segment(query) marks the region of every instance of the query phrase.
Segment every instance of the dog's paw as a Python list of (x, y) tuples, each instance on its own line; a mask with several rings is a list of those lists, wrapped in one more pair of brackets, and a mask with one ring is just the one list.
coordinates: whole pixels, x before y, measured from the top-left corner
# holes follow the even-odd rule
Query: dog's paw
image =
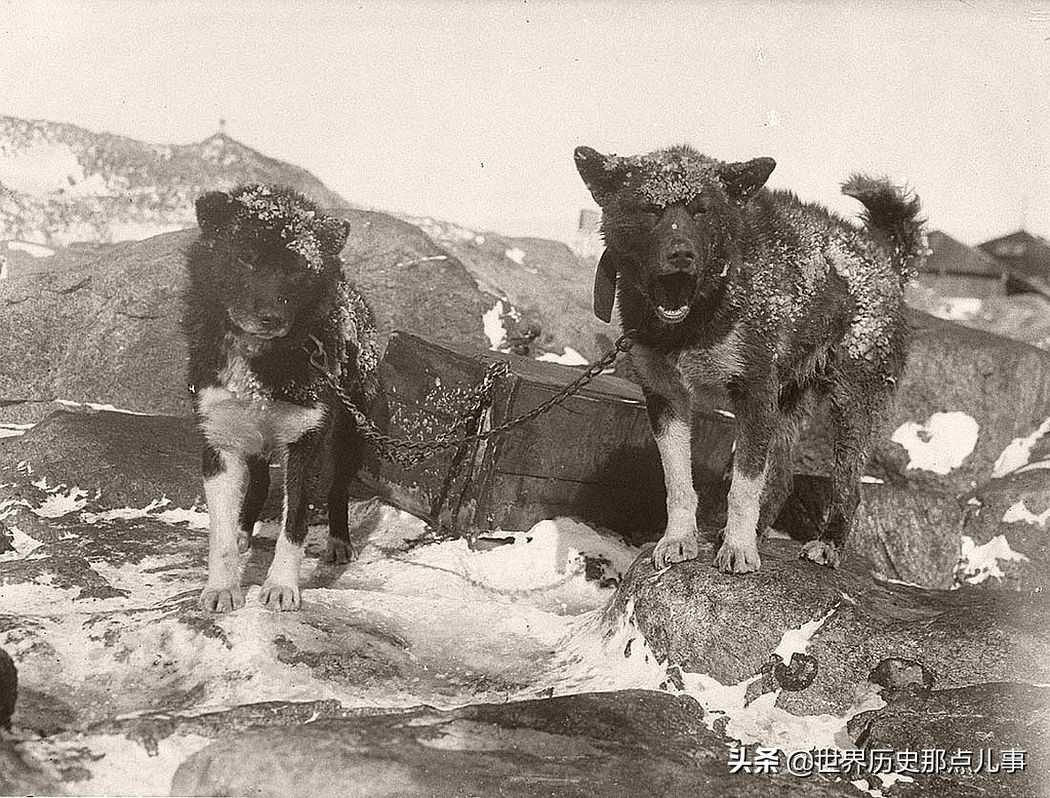
[(299, 587), (294, 585), (282, 585), (271, 583), (268, 579), (262, 586), (259, 596), (261, 604), (268, 609), (275, 611), (292, 611), (300, 609), (301, 603)]
[(841, 562), (842, 556), (840, 549), (833, 542), (820, 540), (812, 540), (803, 545), (800, 552), (800, 558), (810, 560), (818, 564), (837, 569)]
[(761, 562), (756, 543), (746, 544), (725, 540), (716, 554), (714, 561), (715, 566), (722, 572), (739, 574), (759, 571)]
[(695, 559), (699, 553), (699, 544), (696, 533), (680, 535), (665, 535), (656, 545), (653, 552), (653, 561), (656, 568), (661, 569), (675, 563)]
[(207, 586), (203, 589), (199, 599), (199, 606), (203, 611), (221, 613), (230, 612), (243, 606), (245, 602), (243, 592), (238, 584), (222, 588)]
[(327, 542), (326, 549), (322, 557), (322, 561), (329, 564), (338, 565), (348, 564), (356, 557), (356, 553), (352, 545), (349, 541), (345, 541), (330, 537)]

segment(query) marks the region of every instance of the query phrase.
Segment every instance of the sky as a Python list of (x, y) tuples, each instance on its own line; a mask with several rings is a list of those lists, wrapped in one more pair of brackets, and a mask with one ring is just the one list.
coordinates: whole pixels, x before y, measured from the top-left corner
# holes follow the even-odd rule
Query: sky
[(971, 245), (1021, 227), (1050, 238), (1050, 2), (665, 2), (314, 2), (39, 2), (0, 0), (0, 114), (58, 121), (162, 144), (195, 142), (217, 131), (222, 117), (231, 136), (256, 150), (307, 168), (349, 201), (381, 209), (430, 216), (502, 233), (572, 239), (580, 209), (594, 206), (573, 165), (572, 148), (583, 143), (605, 152), (634, 154), (684, 142), (727, 162), (771, 155), (778, 163), (769, 183), (852, 216), (857, 205), (837, 190), (852, 171), (869, 171), (909, 185), (921, 198), (932, 225)]

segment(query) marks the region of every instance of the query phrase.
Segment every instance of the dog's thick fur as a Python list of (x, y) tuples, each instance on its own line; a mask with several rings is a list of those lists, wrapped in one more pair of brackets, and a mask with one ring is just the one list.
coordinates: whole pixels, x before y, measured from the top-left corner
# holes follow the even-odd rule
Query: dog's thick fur
[(347, 222), (326, 215), (305, 197), (281, 187), (247, 185), (231, 192), (207, 192), (195, 203), (201, 234), (187, 254), (189, 278), (182, 321), (189, 345), (189, 382), (204, 438), (203, 477), (210, 522), (208, 580), (199, 600), (204, 610), (224, 612), (243, 605), (238, 554), (248, 546), (269, 488), (269, 461), (278, 457), (285, 465), (284, 514), (274, 557), (260, 595), (263, 605), (279, 611), (300, 607), (299, 572), (307, 526), (306, 476), (321, 455), (332, 455), (332, 482), (328, 497), (329, 536), (326, 559), (344, 563), (353, 556), (348, 527), (348, 484), (361, 462), (362, 448), (352, 420), (308, 361), (319, 340), (328, 365), (361, 408), (368, 410), (378, 394), (378, 350), (373, 312), (344, 278), (339, 254), (348, 236)]
[(682, 146), (633, 157), (607, 156), (582, 146), (575, 151), (576, 167), (603, 212), (602, 230), (606, 246), (595, 280), (595, 312), (608, 322), (616, 295), (624, 328), (637, 331), (631, 360), (646, 397), (649, 417), (665, 471), (668, 517), (666, 532), (653, 551), (657, 567), (697, 557), (696, 496), (691, 479), (690, 434), (691, 400), (698, 387), (714, 384), (727, 388), (738, 425), (726, 529), (714, 562), (723, 572), (744, 573), (760, 568), (757, 537), (774, 520), (791, 487), (791, 453), (814, 393), (829, 396), (834, 432), (833, 498), (818, 538), (802, 547), (802, 557), (833, 567), (839, 564), (859, 500), (859, 482), (881, 414), (903, 369), (908, 341), (902, 289), (926, 254), (918, 201), (886, 182), (855, 175), (841, 189), (866, 207), (864, 230), (816, 205), (803, 203), (791, 193), (762, 188), (776, 164), (770, 157), (726, 164)]

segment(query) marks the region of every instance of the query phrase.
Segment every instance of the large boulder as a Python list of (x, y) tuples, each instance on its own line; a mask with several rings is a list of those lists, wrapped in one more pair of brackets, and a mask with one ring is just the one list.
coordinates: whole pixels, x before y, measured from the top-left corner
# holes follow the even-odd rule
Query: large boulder
[[(52, 399), (109, 404), (132, 411), (185, 415), (191, 411), (185, 384), (186, 351), (179, 323), (185, 274), (184, 252), (197, 233), (188, 230), (115, 246), (79, 266), (10, 277), (0, 283), (0, 398), (42, 409)], [(342, 211), (353, 227), (345, 253), (346, 269), (375, 307), (380, 331), (384, 336), (395, 328), (416, 330), (442, 342), (487, 346), (482, 316), (496, 301), (482, 293), (462, 265), (414, 227), (381, 213)]]
[(495, 705), (476, 705), (445, 712), (422, 709), (365, 717), (322, 719), (292, 729), (269, 724), (221, 736), (185, 761), (175, 773), (171, 787), (175, 795), (343, 796), (417, 796), (431, 798), (476, 795), (535, 797), (568, 796), (718, 795), (723, 796), (847, 796), (854, 793), (848, 785), (821, 778), (803, 779), (782, 774), (739, 776), (728, 771), (726, 740), (705, 726), (703, 713), (693, 700), (646, 690), (587, 694)]

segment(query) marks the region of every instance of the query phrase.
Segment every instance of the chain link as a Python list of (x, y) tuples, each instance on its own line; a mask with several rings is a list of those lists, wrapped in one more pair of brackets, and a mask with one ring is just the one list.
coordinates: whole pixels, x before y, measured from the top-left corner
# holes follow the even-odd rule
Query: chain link
[[(359, 434), (372, 445), (381, 456), (407, 469), (442, 452), (468, 443), (484, 441), (504, 433), (547, 412), (581, 390), (616, 360), (618, 356), (631, 348), (633, 330), (628, 330), (616, 342), (613, 349), (586, 369), (577, 379), (531, 410), (488, 430), (459, 436), (450, 432), (429, 441), (417, 441), (394, 437), (382, 432), (354, 402), (338, 380), (317, 358), (324, 351), (319, 349), (311, 354), (310, 363), (323, 377), (354, 420)], [(511, 373), (507, 361), (497, 360), (489, 364), (481, 381), (473, 390), (474, 405), (450, 429), (454, 431), (464, 426), (492, 401), (492, 395), (499, 380)]]

